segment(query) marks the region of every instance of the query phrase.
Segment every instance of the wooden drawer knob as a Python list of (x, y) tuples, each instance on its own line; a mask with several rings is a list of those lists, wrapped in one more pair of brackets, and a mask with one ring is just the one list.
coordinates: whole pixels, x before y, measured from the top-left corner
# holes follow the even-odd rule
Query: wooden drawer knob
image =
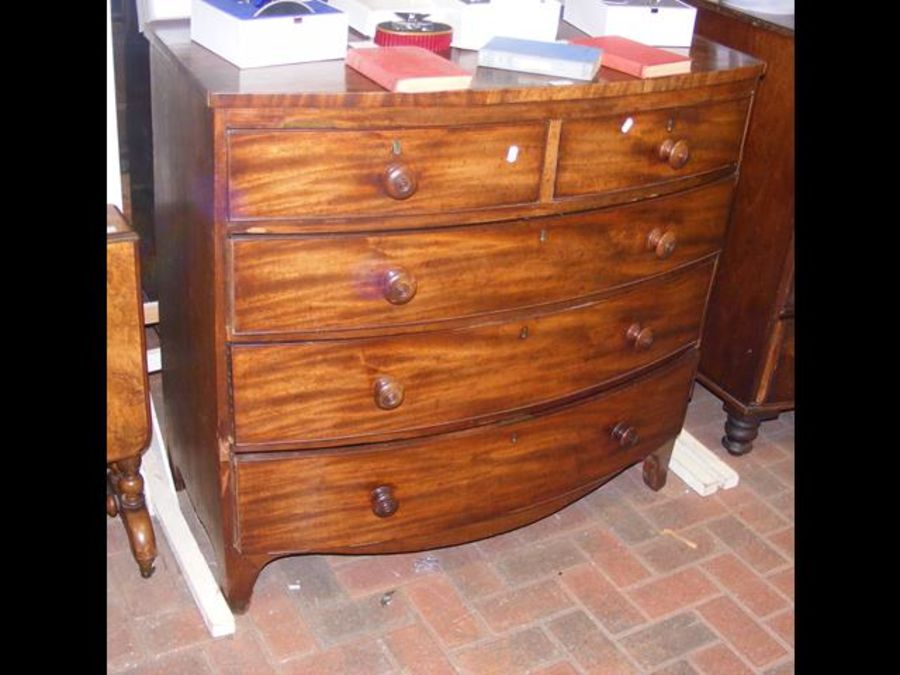
[(684, 166), (689, 159), (690, 155), (689, 145), (686, 139), (681, 139), (677, 141), (670, 138), (666, 138), (659, 147), (659, 156), (660, 160), (668, 163), (671, 168), (678, 169)]
[(676, 236), (671, 230), (665, 232), (660, 228), (655, 228), (648, 234), (647, 244), (647, 248), (655, 251), (656, 256), (660, 259), (666, 259), (670, 257), (675, 250), (677, 245)]
[(403, 385), (393, 378), (389, 376), (381, 376), (375, 380), (374, 394), (375, 402), (378, 407), (385, 410), (391, 410), (400, 406), (404, 399), (404, 389)]
[(637, 444), (639, 437), (636, 429), (625, 422), (619, 422), (613, 427), (611, 434), (611, 438), (619, 444), (623, 448), (631, 448)]
[(654, 332), (648, 327), (642, 327), (639, 323), (634, 323), (627, 329), (626, 336), (627, 340), (632, 343), (636, 350), (644, 350), (652, 346), (654, 339)]
[(384, 275), (383, 280), (383, 295), (386, 300), (392, 304), (399, 305), (406, 304), (415, 296), (417, 289), (417, 282), (414, 276), (402, 268), (389, 269)]
[(400, 163), (392, 163), (385, 170), (383, 177), (383, 181), (386, 192), (392, 199), (402, 200), (410, 197), (417, 191), (417, 182), (414, 172), (407, 166)]
[(391, 487), (386, 485), (375, 488), (370, 495), (371, 507), (374, 514), (381, 518), (385, 518), (394, 514), (397, 510), (399, 505), (394, 495)]

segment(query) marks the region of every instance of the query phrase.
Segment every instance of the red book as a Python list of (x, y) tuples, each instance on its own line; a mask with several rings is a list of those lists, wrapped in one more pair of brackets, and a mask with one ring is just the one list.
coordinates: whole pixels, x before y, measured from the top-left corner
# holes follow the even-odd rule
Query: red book
[(398, 46), (396, 47), (352, 48), (347, 51), (346, 64), (388, 90), (398, 92), (421, 92), (464, 89), (468, 88), (474, 75), (448, 60), (424, 48), (412, 46)]
[(641, 78), (648, 78), (690, 72), (691, 68), (691, 58), (619, 36), (604, 36), (573, 39), (570, 43), (602, 48), (602, 66), (623, 72)]

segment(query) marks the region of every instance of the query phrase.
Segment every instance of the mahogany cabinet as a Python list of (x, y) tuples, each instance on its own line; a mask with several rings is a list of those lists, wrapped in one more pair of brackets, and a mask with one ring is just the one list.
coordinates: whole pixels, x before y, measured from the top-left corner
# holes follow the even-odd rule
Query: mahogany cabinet
[(140, 474), (141, 456), (149, 444), (151, 431), (142, 299), (137, 235), (114, 205), (107, 205), (107, 439), (107, 475), (110, 491), (107, 500), (107, 512), (112, 517), (120, 514), (127, 532), (132, 553), (144, 578), (151, 576), (156, 555), (155, 539), (151, 520), (144, 501), (143, 480)]
[[(762, 66), (757, 60), (699, 38), (693, 48), (693, 73), (645, 81), (604, 69), (594, 83), (553, 86), (550, 78), (480, 68), (469, 91), (393, 95), (336, 61), (240, 71), (189, 40), (186, 22), (163, 22), (150, 26), (161, 340), (168, 443), (174, 463), (218, 556), (222, 588), (235, 611), (246, 609), (259, 569), (275, 558), (291, 554), (404, 552), (457, 544), (499, 533), (543, 518), (598, 487), (628, 466), (642, 461), (646, 483), (661, 488), (694, 378), (705, 309), (731, 206), (747, 119)], [(453, 60), (474, 71), (477, 53), (454, 51)]]
[(702, 0), (688, 0), (697, 7), (696, 33), (762, 59), (767, 68), (760, 82), (749, 126), (731, 222), (710, 299), (698, 379), (723, 400), (728, 417), (722, 443), (733, 455), (749, 452), (761, 421), (794, 408), (794, 43), (793, 16), (776, 16), (749, 13)]

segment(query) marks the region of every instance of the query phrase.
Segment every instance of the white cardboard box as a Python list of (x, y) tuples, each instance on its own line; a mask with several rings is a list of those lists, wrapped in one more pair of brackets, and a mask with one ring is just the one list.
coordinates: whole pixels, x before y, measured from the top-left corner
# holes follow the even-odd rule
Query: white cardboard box
[(678, 0), (566, 0), (562, 19), (592, 36), (618, 35), (652, 46), (690, 47), (693, 37), (696, 9)]
[(303, 0), (313, 13), (296, 17), (292, 16), (250, 17), (254, 8), (251, 3), (241, 3), (236, 0), (192, 0), (191, 13), (191, 39), (241, 68), (248, 68), (345, 58), (348, 38), (348, 23), (346, 14), (318, 0)]
[(397, 20), (397, 12), (410, 12), (428, 14), (428, 18), (433, 21), (443, 21), (435, 12), (436, 6), (434, 0), (328, 0), (329, 4), (339, 9), (347, 14), (350, 26), (356, 31), (369, 38), (374, 38), (378, 23)]
[(412, 12), (426, 14), (431, 21), (449, 24), (453, 29), (452, 46), (463, 49), (478, 50), (493, 37), (502, 36), (545, 41), (556, 41), (562, 5), (558, 0), (492, 0), (482, 3), (467, 3), (460, 0), (328, 0), (329, 4), (340, 9), (348, 14), (350, 27), (368, 37), (374, 37), (378, 23), (397, 20), (396, 12)]
[(483, 47), (492, 37), (499, 36), (550, 42), (556, 41), (562, 5), (558, 0), (492, 0), (488, 3), (480, 3), (468, 4), (459, 0), (435, 0), (444, 17), (442, 20), (450, 24), (453, 28), (452, 46), (464, 49), (477, 50)]

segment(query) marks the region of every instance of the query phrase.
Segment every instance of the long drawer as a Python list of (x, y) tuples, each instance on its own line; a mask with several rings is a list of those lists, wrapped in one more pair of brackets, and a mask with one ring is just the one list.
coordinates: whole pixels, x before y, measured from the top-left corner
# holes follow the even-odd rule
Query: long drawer
[[(484, 226), (445, 228), (417, 232), (327, 237), (247, 237), (230, 240), (232, 335), (378, 329), (459, 318), (577, 298), (675, 268), (715, 252), (723, 236), (734, 183), (730, 180), (675, 196), (597, 212)], [(670, 238), (661, 245), (653, 236)]]
[(520, 321), (480, 325), (458, 330), (356, 340), (329, 340), (279, 344), (232, 345), (231, 352), (235, 437), (237, 444), (292, 443), (338, 443), (403, 435), (433, 427), (459, 426), (486, 416), (497, 415), (578, 394), (657, 361), (697, 341), (714, 264), (710, 258), (690, 268), (632, 286), (612, 296), (566, 310), (539, 315)]
[(536, 506), (599, 482), (650, 453), (676, 436), (683, 423), (688, 390), (698, 360), (694, 349), (676, 361), (615, 390), (552, 413), (436, 437), (386, 445), (311, 453), (239, 456), (235, 464), (239, 546), (243, 552), (340, 551), (390, 541), (401, 551), (405, 540), (427, 540), (430, 547), (454, 542), (454, 530)]
[(232, 130), (227, 136), (229, 217), (234, 220), (265, 218), (334, 218), (384, 214), (430, 213), (534, 202), (538, 198), (543, 165), (546, 124), (536, 122), (520, 124), (443, 128), (364, 130)]
[(571, 120), (562, 123), (555, 193), (558, 197), (580, 196), (661, 183), (738, 164), (750, 98), (744, 98), (720, 103), (650, 111), (627, 115)]

